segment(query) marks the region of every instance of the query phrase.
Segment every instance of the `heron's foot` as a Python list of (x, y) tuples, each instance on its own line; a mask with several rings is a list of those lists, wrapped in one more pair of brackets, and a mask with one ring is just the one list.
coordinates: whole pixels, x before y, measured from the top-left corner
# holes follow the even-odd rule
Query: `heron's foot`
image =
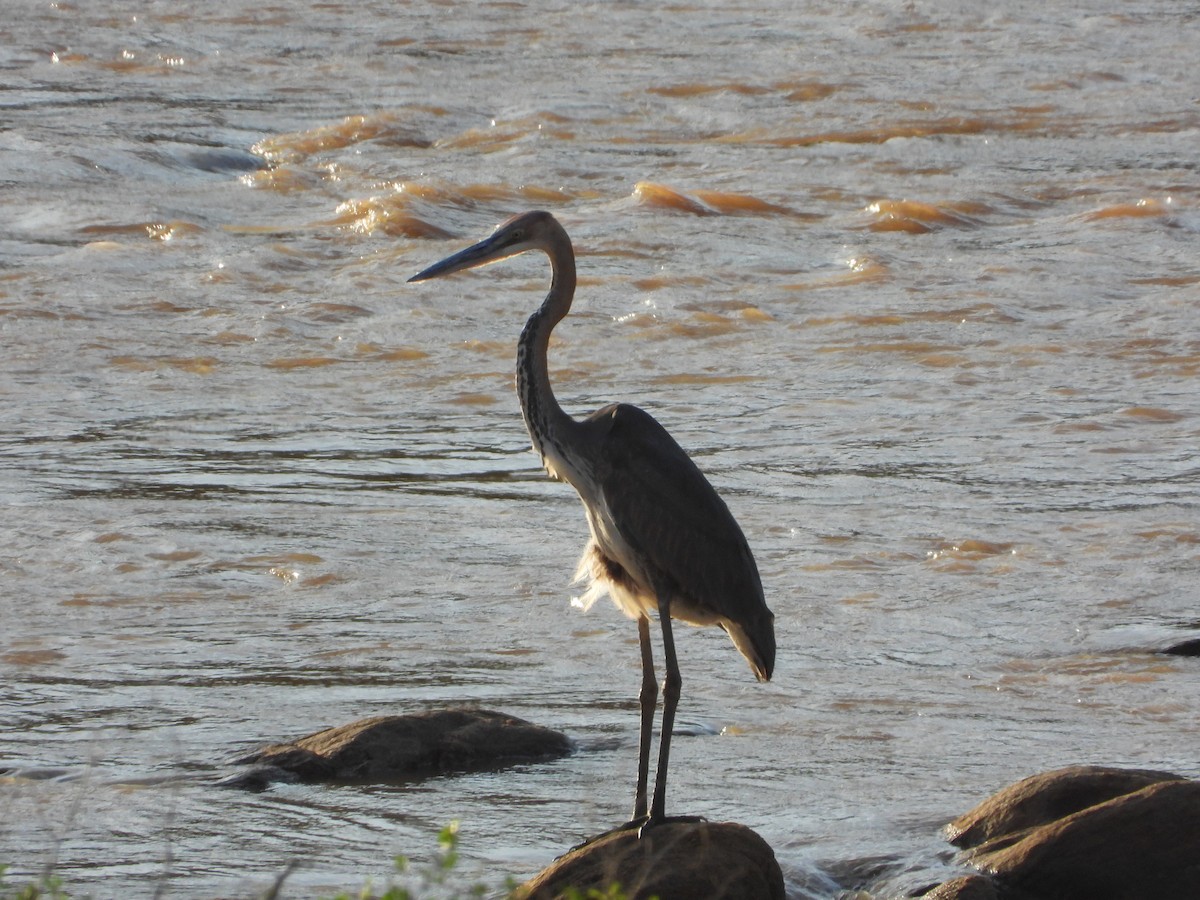
[(649, 829), (665, 824), (694, 823), (709, 821), (704, 816), (675, 816), (655, 818), (646, 814), (591, 837), (570, 848), (566, 853), (571, 853), (584, 848), (613, 834), (630, 831), (636, 831), (638, 839), (642, 838)]
[(667, 824), (691, 824), (708, 821), (704, 816), (664, 816), (658, 817), (649, 816), (629, 823), (624, 827), (637, 827), (639, 840), (649, 829)]
[(626, 831), (637, 830), (640, 836), (641, 830), (649, 824), (650, 816), (642, 816), (595, 835), (570, 848), (569, 853), (577, 851), (613, 834)]

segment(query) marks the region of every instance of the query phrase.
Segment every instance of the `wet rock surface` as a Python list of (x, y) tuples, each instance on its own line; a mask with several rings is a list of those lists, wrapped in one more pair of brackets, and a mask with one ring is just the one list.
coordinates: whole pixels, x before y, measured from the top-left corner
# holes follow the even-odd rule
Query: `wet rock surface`
[(567, 755), (574, 747), (564, 734), (503, 713), (472, 709), (444, 709), (403, 715), (371, 717), (311, 734), (292, 742), (270, 745), (237, 761), (255, 767), (222, 782), (227, 785), (258, 790), (274, 781), (391, 781), (450, 771), (467, 771)]
[(669, 821), (640, 833), (634, 829), (607, 833), (565, 854), (513, 893), (520, 900), (552, 900), (573, 895), (586, 897), (592, 888), (602, 893), (615, 883), (630, 900), (654, 896), (662, 900), (784, 900), (783, 875), (770, 846), (753, 831), (737, 823), (681, 822)]
[(1172, 645), (1161, 652), (1170, 655), (1190, 657), (1200, 657), (1200, 638), (1194, 638)]
[(922, 900), (1018, 900), (1012, 895), (1001, 895), (999, 888), (992, 879), (982, 876), (971, 875), (953, 879), (937, 886), (929, 892), (921, 895)]
[(1030, 776), (1015, 783), (995, 794), (946, 826), (945, 833), (950, 843), (962, 848), (976, 847), (984, 842), (1049, 823), (1089, 807), (1159, 782), (1179, 780), (1180, 776), (1168, 772), (1095, 766), (1075, 766)]
[[(1010, 785), (946, 827), (950, 841), (966, 849), (965, 860), (990, 877), (994, 897), (1022, 900), (1143, 900), (1155, 897), (1200, 897), (1200, 783), (1166, 772), (1080, 766), (1040, 774)], [(989, 886), (977, 875), (946, 882), (922, 895), (933, 900), (985, 900)]]

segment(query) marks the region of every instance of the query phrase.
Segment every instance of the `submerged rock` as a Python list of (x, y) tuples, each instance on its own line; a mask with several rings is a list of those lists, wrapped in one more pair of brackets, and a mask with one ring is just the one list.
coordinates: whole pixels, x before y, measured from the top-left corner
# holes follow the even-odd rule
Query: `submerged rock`
[[(1078, 766), (1030, 777), (1007, 787), (946, 827), (951, 841), (968, 849), (964, 856), (969, 863), (992, 878), (996, 897), (1036, 900), (1141, 900), (1145, 898), (1200, 896), (1200, 783), (1166, 772)], [(990, 896), (976, 876), (942, 884), (923, 896), (943, 900)]]
[(228, 784), (257, 790), (274, 780), (327, 781), (389, 781), (440, 772), (477, 769), (567, 755), (574, 747), (564, 734), (497, 711), (449, 708), (405, 715), (372, 717), (318, 732), (289, 743), (270, 745), (238, 761), (243, 764), (252, 764), (257, 768), (224, 781)]
[(606, 833), (564, 855), (513, 893), (518, 900), (551, 900), (571, 896), (588, 896), (591, 889), (603, 893), (616, 883), (630, 900), (653, 897), (663, 900), (784, 900), (784, 884), (781, 870), (769, 845), (751, 829), (737, 823), (710, 823), (702, 821), (669, 821), (640, 833), (635, 829)]
[(1200, 657), (1200, 638), (1195, 638), (1184, 641), (1166, 648), (1162, 652), (1166, 654), (1189, 657)]

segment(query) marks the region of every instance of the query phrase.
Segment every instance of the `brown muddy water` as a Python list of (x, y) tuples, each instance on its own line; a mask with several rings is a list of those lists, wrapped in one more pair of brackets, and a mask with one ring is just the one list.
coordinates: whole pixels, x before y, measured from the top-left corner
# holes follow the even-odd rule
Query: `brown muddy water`
[[(294, 860), (282, 897), (311, 897), (386, 879), (394, 853), (427, 860), (442, 825), (461, 820), (461, 883), (527, 876), (578, 840), (625, 819), (632, 797), (639, 675), (635, 628), (607, 604), (579, 614), (569, 580), (587, 530), (574, 492), (546, 479), (528, 445), (511, 385), (516, 335), (548, 283), (545, 261), (528, 257), (449, 280), (407, 286), (404, 279), (525, 208), (551, 208), (576, 239), (582, 284), (551, 349), (560, 401), (578, 415), (617, 399), (639, 404), (661, 419), (725, 495), (756, 552), (780, 641), (775, 681), (759, 686), (719, 631), (680, 632), (684, 687), (670, 808), (752, 826), (776, 848), (793, 898), (900, 895), (953, 869), (937, 828), (1007, 781), (1070, 762), (1146, 766), (1200, 776), (1200, 666), (1153, 651), (1200, 632), (1200, 329), (1200, 7), (1180, 2), (1012, 3), (459, 3), (7, 2), (0, 32), (0, 495), (4, 510), (0, 580), (0, 859), (16, 884), (50, 867), (76, 896), (254, 897)], [(583, 749), (565, 761), (388, 786), (279, 786), (257, 795), (212, 787), (240, 751), (334, 723), (452, 703), (498, 708), (569, 732)]]

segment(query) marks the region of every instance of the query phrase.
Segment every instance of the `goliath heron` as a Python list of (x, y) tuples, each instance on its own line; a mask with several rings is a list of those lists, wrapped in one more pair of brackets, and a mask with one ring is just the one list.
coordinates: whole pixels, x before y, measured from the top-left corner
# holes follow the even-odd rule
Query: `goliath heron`
[[(491, 236), (423, 270), (408, 281), (420, 281), (491, 263), (531, 250), (544, 251), (552, 267), (552, 283), (544, 301), (528, 320), (518, 341), (516, 382), (522, 413), (533, 444), (550, 476), (570, 483), (582, 500), (591, 533), (577, 575), (589, 579), (588, 601), (607, 592), (626, 615), (637, 620), (643, 670), (638, 774), (635, 794), (634, 823), (655, 824), (665, 819), (665, 794), (670, 742), (681, 683), (670, 619), (697, 625), (718, 625), (725, 630), (761, 682), (771, 679), (775, 656), (774, 617), (765, 603), (759, 573), (744, 535), (730, 511), (688, 455), (653, 417), (633, 405), (611, 403), (579, 422), (566, 413), (556, 401), (550, 383), (546, 351), (552, 330), (569, 312), (576, 284), (574, 252), (566, 231), (549, 212), (535, 211), (514, 216), (497, 227)], [(650, 613), (656, 612), (660, 621), (666, 670), (658, 763), (653, 800), (647, 811), (647, 785), (654, 713), (658, 695), (649, 630)]]

